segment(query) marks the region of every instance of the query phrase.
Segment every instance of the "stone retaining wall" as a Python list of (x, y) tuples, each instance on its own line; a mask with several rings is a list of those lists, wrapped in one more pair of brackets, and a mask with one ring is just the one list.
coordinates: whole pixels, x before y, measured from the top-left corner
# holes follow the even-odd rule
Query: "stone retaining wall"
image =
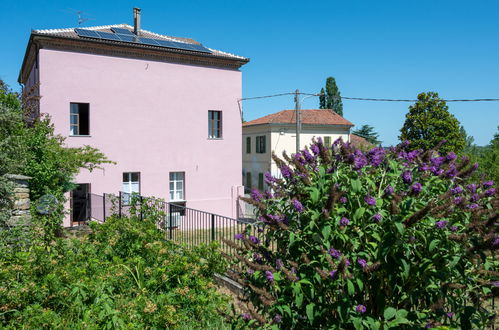
[(30, 177), (19, 175), (8, 174), (4, 176), (13, 183), (14, 187), (14, 197), (14, 205), (10, 219), (6, 223), (7, 227), (12, 227), (27, 226), (31, 225), (30, 203), (30, 199), (29, 197), (30, 193), (29, 184)]

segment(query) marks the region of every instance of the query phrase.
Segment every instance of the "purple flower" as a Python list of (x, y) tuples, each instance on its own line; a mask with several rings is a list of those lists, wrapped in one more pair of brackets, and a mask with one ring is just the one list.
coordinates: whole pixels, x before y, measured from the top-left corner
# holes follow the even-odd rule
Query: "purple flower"
[(365, 202), (369, 205), (372, 206), (376, 205), (376, 200), (375, 198), (368, 195), (364, 197)]
[(315, 157), (311, 154), (310, 153), (307, 148), (302, 151), (302, 154), (307, 162), (312, 163), (315, 161)]
[(317, 144), (312, 144), (311, 147), (311, 149), (314, 154), (314, 155), (318, 155), (320, 152), (320, 150)]
[(441, 221), (437, 221), (435, 224), (436, 227), (440, 229), (444, 228), (448, 223), (448, 221), (442, 220)]
[(295, 155), (294, 153), (294, 157), (301, 165), (305, 165), (306, 164), (306, 160), (304, 159), (300, 153), (296, 153)]
[(271, 219), (271, 221), (276, 222), (284, 222), (284, 216), (282, 215), (269, 215), (271, 214), (267, 215), (267, 217)]
[(439, 176), (444, 172), (443, 169), (441, 169), (435, 166), (431, 166), (430, 169), (430, 170), (435, 176)]
[(462, 204), (464, 201), (463, 197), (456, 197), (455, 199), (454, 197), (453, 203), (457, 205)]
[(332, 247), (329, 251), (329, 253), (333, 258), (338, 259), (342, 256), (341, 252), (333, 248)]
[(470, 198), (470, 201), (473, 202), (477, 202), (480, 198), (481, 197), (477, 194), (473, 194)]
[(251, 320), (251, 316), (247, 313), (245, 313), (241, 314), (241, 315), (244, 321), (248, 321)]
[(494, 182), (491, 180), (483, 182), (483, 187), (486, 189), (493, 186)]
[(368, 156), (370, 160), (370, 164), (375, 167), (379, 166), (383, 161), (385, 156), (385, 152), (383, 148), (379, 147), (377, 147), (372, 149), (368, 152)]
[(331, 272), (330, 270), (329, 276), (333, 279), (334, 279), (337, 273), (337, 270), (332, 270)]
[(417, 195), (422, 191), (422, 187), (421, 183), (418, 182), (414, 184), (411, 187), (411, 191), (416, 195)]
[(277, 179), (272, 176), (270, 172), (266, 172), (264, 175), (265, 182), (270, 185), (271, 184), (275, 183), (276, 181), (277, 183)]
[(342, 226), (346, 226), (348, 225), (350, 221), (346, 217), (342, 217), (340, 220), (340, 225)]
[(282, 259), (276, 259), (276, 269), (278, 269), (278, 270), (284, 266)]
[(359, 259), (358, 258), (357, 263), (363, 268), (367, 267), (367, 261), (364, 259)]
[(458, 227), (456, 226), (451, 226), (450, 229), (452, 232), (456, 232), (458, 229)]
[(255, 271), (251, 268), (249, 268), (248, 267), (247, 272), (249, 275), (253, 275)]
[(410, 171), (404, 171), (401, 175), (401, 177), (404, 183), (409, 184), (412, 182), (412, 175)]
[(265, 271), (265, 276), (267, 280), (267, 281), (272, 282), (274, 281), (274, 277), (272, 272), (270, 271)]
[(477, 189), (477, 185), (475, 184), (470, 184), (465, 187), (472, 193), (475, 193)]
[(351, 264), (349, 259), (347, 258), (345, 258), (345, 264), (347, 267), (351, 265), (349, 264)]
[(362, 168), (367, 165), (368, 162), (366, 156), (358, 149), (354, 151), (353, 158), (354, 168), (358, 170)]
[(293, 199), (292, 203), (296, 211), (301, 213), (302, 212), (304, 211), (304, 208), (300, 201), (296, 199)]
[(411, 236), (409, 239), (409, 242), (412, 243), (416, 242), (416, 237), (415, 236)]
[(430, 160), (433, 166), (438, 168), (439, 167), (445, 162), (446, 158), (444, 157), (435, 157), (437, 158), (433, 158)]
[(281, 323), (282, 321), (282, 316), (278, 314), (274, 316), (273, 321), (275, 323)]
[(487, 190), (486, 190), (484, 194), (485, 196), (489, 197), (494, 195), (496, 191), (496, 189), (495, 188), (491, 188)]
[(499, 287), (499, 281), (495, 281), (491, 283), (493, 285), (491, 286), (498, 287)]
[(447, 317), (452, 318), (454, 315), (454, 313), (452, 312), (448, 312), (446, 313)]
[(384, 191), (385, 195), (389, 196), (393, 194), (394, 192), (394, 188), (390, 185), (388, 185), (385, 189)]
[(241, 240), (244, 236), (244, 234), (243, 233), (239, 233), (234, 235), (234, 239), (239, 240)]
[(456, 176), (458, 173), (458, 172), (455, 165), (453, 164), (452, 163), (449, 167), (449, 169), (445, 172), (445, 176), (448, 178), (452, 178)]
[(255, 190), (257, 189), (252, 189), (252, 190), (250, 195), (252, 199), (258, 202), (262, 200), (263, 196), (260, 192), (261, 191)]
[(292, 172), (290, 168), (286, 165), (283, 165), (280, 169), (281, 172), (283, 177), (286, 178), (291, 178), (292, 176)]
[(342, 202), (343, 204), (347, 203), (347, 198), (343, 196), (342, 197), (341, 196), (339, 200), (341, 204)]
[(366, 312), (366, 307), (363, 305), (360, 304), (356, 306), (356, 312), (362, 314)]
[(253, 253), (253, 259), (256, 261), (260, 261), (262, 260), (262, 256), (261, 255), (257, 253)]
[(499, 236), (495, 236), (497, 237), (492, 241), (492, 245), (495, 246), (499, 245)]
[(381, 221), (382, 217), (382, 215), (378, 213), (374, 214), (372, 218), (374, 222), (380, 223), (379, 222)]
[(250, 235), (252, 236), (249, 236), (249, 240), (254, 244), (259, 244), (260, 242), (258, 238), (254, 236)]
[(455, 195), (460, 194), (463, 190), (461, 186), (457, 186), (451, 189), (451, 193)]
[(446, 160), (449, 161), (455, 160), (457, 157), (455, 153), (451, 151), (451, 152), (448, 153), (446, 157)]
[(472, 203), (467, 206), (469, 209), (475, 209), (479, 207), (478, 204), (474, 203)]

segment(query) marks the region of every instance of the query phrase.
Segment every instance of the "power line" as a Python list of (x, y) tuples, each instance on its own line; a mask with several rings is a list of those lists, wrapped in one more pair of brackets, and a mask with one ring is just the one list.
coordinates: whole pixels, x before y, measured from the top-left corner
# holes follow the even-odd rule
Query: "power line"
[[(387, 102), (417, 102), (417, 99), (400, 99), (378, 98), (370, 98), (354, 97), (350, 97), (340, 96), (341, 99), (350, 100), (366, 101)], [(476, 99), (440, 99), (441, 101), (450, 102), (498, 102), (499, 98), (480, 98)], [(262, 99), (290, 95), (296, 95), (296, 92), (291, 92), (287, 93), (283, 93), (270, 95), (253, 97), (243, 98), (239, 99), (238, 102), (246, 100)], [(317, 93), (305, 93), (301, 92), (298, 94), (303, 95), (316, 96), (320, 96), (323, 94)]]

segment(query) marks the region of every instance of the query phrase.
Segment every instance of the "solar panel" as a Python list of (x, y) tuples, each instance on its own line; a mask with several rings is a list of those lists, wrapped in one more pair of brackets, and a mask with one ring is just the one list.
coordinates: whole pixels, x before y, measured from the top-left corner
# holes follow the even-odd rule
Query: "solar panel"
[(117, 34), (116, 36), (122, 41), (126, 42), (137, 43), (138, 41), (138, 37), (134, 35), (129, 35)]
[(80, 37), (84, 37), (108, 40), (120, 41), (139, 44), (156, 46), (174, 49), (179, 49), (207, 53), (211, 53), (211, 51), (201, 45), (178, 42), (137, 36), (128, 30), (120, 28), (110, 28), (114, 33), (105, 32), (76, 28), (75, 31)]
[(134, 35), (134, 33), (127, 29), (123, 28), (118, 28), (114, 27), (110, 29), (115, 33), (120, 34), (130, 35)]
[(115, 34), (114, 33), (102, 32), (97, 31), (97, 33), (101, 39), (112, 40), (120, 41), (120, 38)]
[(156, 39), (140, 37), (139, 39), (139, 43), (147, 44), (149, 45), (160, 46), (160, 45)]
[(95, 38), (99, 38), (97, 32), (90, 30), (76, 28), (75, 31), (79, 36)]

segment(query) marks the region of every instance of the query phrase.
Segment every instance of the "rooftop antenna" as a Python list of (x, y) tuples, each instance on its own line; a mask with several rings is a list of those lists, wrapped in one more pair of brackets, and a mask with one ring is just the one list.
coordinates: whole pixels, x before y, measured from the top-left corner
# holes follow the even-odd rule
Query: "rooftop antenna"
[(93, 18), (85, 17), (88, 13), (70, 8), (64, 11), (69, 12), (71, 12), (75, 14), (76, 14), (77, 18), (78, 26), (80, 26), (84, 23), (89, 20), (96, 20)]

